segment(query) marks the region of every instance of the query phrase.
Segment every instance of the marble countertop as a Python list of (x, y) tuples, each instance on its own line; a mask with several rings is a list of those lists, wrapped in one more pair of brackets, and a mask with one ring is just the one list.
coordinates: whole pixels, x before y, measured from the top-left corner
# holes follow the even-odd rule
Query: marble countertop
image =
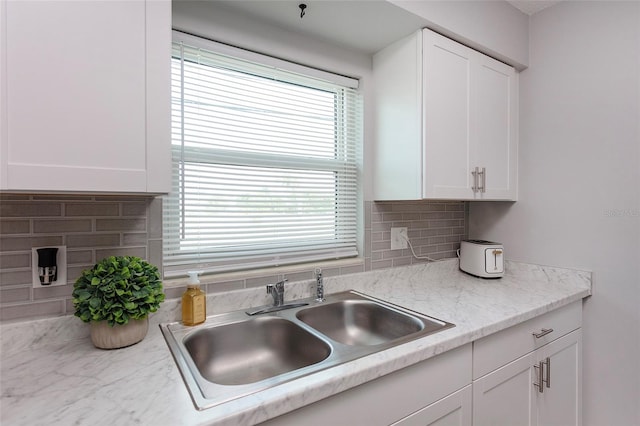
[[(112, 424), (251, 425), (269, 419), (447, 351), (583, 298), (591, 294), (591, 276), (589, 272), (508, 262), (504, 278), (489, 280), (473, 277), (459, 271), (457, 259), (440, 262), (325, 278), (325, 293), (332, 293), (352, 289), (455, 324), (453, 328), (223, 404), (207, 410), (197, 412), (157, 324), (180, 319), (179, 300), (168, 300), (150, 319), (149, 333), (142, 342), (127, 348), (107, 351), (94, 348), (88, 337), (88, 326), (73, 316), (0, 325), (0, 379), (1, 386), (0, 423), (10, 425), (29, 425)], [(261, 287), (207, 296), (208, 313), (213, 314), (267, 304), (269, 300)], [(315, 285), (311, 280), (288, 284), (284, 300), (310, 297)]]

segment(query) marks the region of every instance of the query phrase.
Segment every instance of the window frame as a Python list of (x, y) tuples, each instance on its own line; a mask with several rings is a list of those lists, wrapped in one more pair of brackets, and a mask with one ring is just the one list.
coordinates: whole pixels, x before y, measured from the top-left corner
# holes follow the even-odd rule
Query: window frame
[[(266, 256), (259, 257), (254, 261), (236, 263), (233, 256), (228, 264), (223, 265), (216, 261), (205, 261), (197, 263), (186, 262), (181, 264), (168, 259), (177, 257), (175, 247), (175, 240), (179, 241), (180, 225), (174, 222), (175, 216), (163, 213), (164, 239), (173, 243), (164, 245), (163, 256), (164, 271), (167, 278), (183, 276), (190, 270), (198, 270), (203, 273), (212, 272), (229, 272), (284, 265), (353, 257), (359, 256), (358, 233), (361, 227), (361, 214), (360, 199), (361, 192), (360, 171), (363, 135), (363, 106), (362, 94), (357, 91), (359, 80), (312, 68), (205, 39), (174, 31), (173, 36), (174, 43), (183, 43), (191, 47), (203, 49), (218, 54), (256, 63), (260, 65), (308, 76), (315, 79), (326, 81), (355, 90), (359, 120), (354, 130), (355, 134), (355, 152), (354, 162), (346, 166), (342, 160), (334, 159), (302, 157), (291, 161), (301, 160), (309, 167), (313, 166), (317, 170), (336, 170), (336, 168), (352, 167), (356, 169), (352, 174), (355, 178), (355, 197), (352, 206), (355, 223), (350, 226), (354, 234), (352, 245), (346, 250), (336, 250), (332, 253), (320, 250), (320, 254), (311, 250), (290, 250), (286, 252), (294, 255), (281, 258), (277, 255), (269, 256), (269, 250), (265, 251)], [(219, 152), (214, 148), (187, 147), (183, 145), (178, 150), (172, 141), (172, 193), (165, 198), (163, 211), (167, 212), (170, 206), (175, 207), (175, 193), (180, 194), (180, 184), (175, 177), (181, 161), (196, 160), (201, 163), (203, 158), (212, 158), (228, 152)], [(268, 165), (264, 154), (256, 155), (245, 153), (239, 156), (249, 162), (254, 161), (262, 166)], [(344, 143), (345, 138), (336, 137), (336, 151), (339, 143)], [(274, 157), (274, 164), (283, 164), (281, 160)], [(344, 112), (336, 109), (337, 116)], [(338, 183), (334, 194), (338, 195)], [(344, 100), (336, 105), (344, 105)]]

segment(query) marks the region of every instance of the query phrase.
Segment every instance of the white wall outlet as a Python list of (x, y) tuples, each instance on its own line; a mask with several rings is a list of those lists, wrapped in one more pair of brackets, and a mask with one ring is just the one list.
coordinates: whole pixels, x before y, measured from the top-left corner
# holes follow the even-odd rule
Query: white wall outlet
[[(46, 247), (36, 247), (32, 248), (32, 288), (45, 288), (55, 286), (67, 285), (67, 259), (66, 246), (48, 246)], [(40, 282), (39, 269), (38, 259), (39, 261), (38, 249), (45, 249), (47, 248), (57, 248), (56, 259), (56, 280), (45, 283)]]
[(408, 235), (408, 231), (407, 227), (391, 227), (391, 250), (404, 249), (408, 247), (408, 243), (407, 241)]

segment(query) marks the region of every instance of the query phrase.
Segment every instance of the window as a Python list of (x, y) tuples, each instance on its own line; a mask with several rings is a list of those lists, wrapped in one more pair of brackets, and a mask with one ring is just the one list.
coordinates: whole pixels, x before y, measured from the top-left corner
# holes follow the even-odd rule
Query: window
[[(254, 57), (251, 61), (228, 55), (236, 53), (232, 48), (184, 35), (174, 35), (172, 59), (172, 192), (164, 200), (164, 276), (178, 276), (191, 269), (206, 271), (228, 271), (356, 256), (358, 173), (358, 154), (361, 141), (362, 103), (357, 89), (334, 81), (358, 84), (355, 80), (308, 68), (308, 76), (300, 72), (304, 67), (240, 50), (237, 54)], [(260, 64), (254, 58), (265, 59), (269, 64)]]

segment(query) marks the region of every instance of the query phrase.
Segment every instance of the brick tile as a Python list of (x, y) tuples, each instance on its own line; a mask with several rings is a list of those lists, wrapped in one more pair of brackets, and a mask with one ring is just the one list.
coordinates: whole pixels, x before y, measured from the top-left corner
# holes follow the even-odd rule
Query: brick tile
[(382, 217), (382, 221), (384, 222), (395, 221), (401, 221), (404, 219), (402, 213), (383, 213)]
[(268, 284), (277, 282), (280, 278), (279, 276), (275, 275), (272, 275), (268, 276), (258, 277), (247, 279), (245, 282), (246, 288), (265, 286)]
[(126, 202), (128, 203), (122, 203), (122, 216), (139, 216), (146, 217), (147, 211), (148, 202), (138, 202), (132, 203)]
[(380, 213), (389, 212), (393, 211), (393, 204), (388, 202), (373, 202), (372, 205), (372, 210), (370, 210), (374, 213)]
[(393, 262), (390, 258), (386, 260), (378, 261), (372, 261), (371, 264), (371, 268), (372, 270), (389, 268), (393, 266)]
[(30, 221), (25, 219), (19, 220), (12, 220), (1, 218), (0, 223), (0, 234), (4, 235), (19, 234), (26, 234), (30, 232)]
[(23, 304), (4, 306), (0, 307), (0, 321), (28, 318), (31, 319), (40, 317), (55, 316), (63, 315), (65, 312), (65, 300), (54, 300), (56, 301), (36, 302), (38, 303)]
[(67, 250), (67, 265), (84, 264), (91, 264), (95, 263), (93, 256), (93, 250)]
[(31, 267), (31, 253), (21, 253), (19, 254), (0, 254), (0, 269), (17, 268), (27, 268)]
[(86, 216), (119, 216), (119, 204), (115, 203), (97, 203), (93, 202), (91, 203), (65, 203), (65, 216), (73, 217)]
[(385, 222), (381, 222), (379, 223), (372, 223), (372, 226), (371, 231), (373, 232), (390, 231), (391, 225), (391, 223)]
[(214, 283), (210, 283), (206, 285), (206, 293), (217, 293), (236, 290), (243, 289), (244, 287), (244, 280), (236, 280), (232, 281), (220, 282)]
[(120, 246), (120, 234), (79, 234), (77, 235), (68, 235), (66, 238), (66, 244), (68, 248), (81, 247), (97, 247)]
[(162, 240), (149, 240), (147, 244), (147, 250), (148, 262), (155, 266), (159, 268), (162, 277), (163, 274), (163, 249)]
[(23, 285), (32, 284), (33, 279), (31, 270), (19, 270), (15, 271), (7, 270), (2, 270), (0, 273), (0, 286), (6, 286)]
[(186, 288), (181, 286), (182, 287), (165, 287), (164, 290), (165, 298), (168, 299), (180, 299), (185, 291)]
[(34, 233), (62, 233), (85, 232), (92, 232), (92, 221), (89, 219), (57, 219), (55, 220), (34, 220), (33, 224), (34, 228)]
[(82, 273), (85, 269), (89, 269), (93, 267), (95, 263), (90, 263), (92, 264), (79, 265), (71, 267), (67, 267), (67, 281), (73, 283), (82, 275)]
[(139, 218), (135, 219), (96, 219), (96, 231), (146, 231), (146, 220), (143, 218)]
[(122, 244), (124, 246), (147, 246), (147, 233), (123, 233)]
[(340, 270), (340, 274), (342, 275), (354, 273), (364, 272), (364, 265), (352, 265), (354, 266), (349, 266), (341, 267)]
[(59, 236), (42, 236), (38, 237), (6, 237), (0, 238), (0, 251), (4, 252), (11, 251), (23, 251), (30, 250), (34, 247), (38, 247), (59, 246), (63, 245), (63, 237)]
[(465, 209), (465, 202), (458, 202), (454, 203), (447, 203), (446, 206), (446, 210), (449, 211), (464, 211)]
[(96, 261), (100, 261), (102, 259), (106, 257), (113, 256), (134, 256), (139, 257), (146, 260), (147, 253), (146, 252), (146, 247), (124, 247), (120, 248), (98, 249), (96, 251)]
[(412, 262), (412, 258), (410, 257), (399, 257), (401, 258), (397, 258), (393, 259), (393, 267), (403, 266), (410, 265)]
[(162, 198), (158, 197), (152, 200), (149, 205), (148, 211), (147, 222), (147, 229), (149, 233), (149, 238), (162, 238), (163, 234), (162, 213)]
[(0, 204), (0, 217), (38, 217), (61, 216), (62, 212), (62, 207), (60, 203), (34, 202), (27, 202), (5, 201)]
[(72, 283), (67, 285), (61, 286), (46, 287), (36, 288), (33, 289), (34, 296), (34, 300), (58, 299), (65, 298), (71, 298), (73, 287)]
[(65, 310), (65, 314), (69, 315), (73, 315), (75, 312), (75, 308), (73, 305), (72, 299), (66, 299), (64, 300)]
[(4, 304), (8, 303), (21, 302), (29, 302), (31, 299), (31, 287), (25, 287), (21, 287), (5, 289), (0, 290), (0, 303)]

